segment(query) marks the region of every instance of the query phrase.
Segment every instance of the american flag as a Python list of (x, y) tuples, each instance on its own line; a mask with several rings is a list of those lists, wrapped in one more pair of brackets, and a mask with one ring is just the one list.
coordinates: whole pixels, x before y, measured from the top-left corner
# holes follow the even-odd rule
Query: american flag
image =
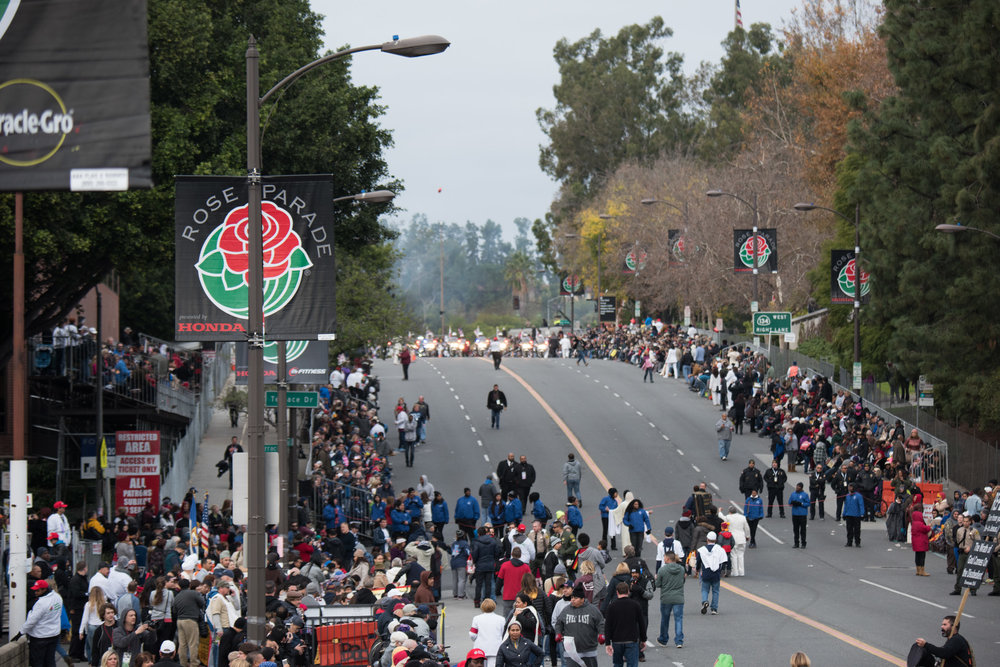
[(198, 531), (197, 510), (197, 504), (194, 500), (194, 496), (192, 494), (192, 501), (190, 505), (189, 518), (189, 553), (197, 553), (199, 541)]
[(740, 4), (740, 0), (735, 0), (735, 21), (736, 27), (743, 27), (742, 17)]
[(203, 504), (201, 522), (199, 528), (200, 544), (203, 554), (207, 554), (209, 550), (209, 494), (206, 492)]

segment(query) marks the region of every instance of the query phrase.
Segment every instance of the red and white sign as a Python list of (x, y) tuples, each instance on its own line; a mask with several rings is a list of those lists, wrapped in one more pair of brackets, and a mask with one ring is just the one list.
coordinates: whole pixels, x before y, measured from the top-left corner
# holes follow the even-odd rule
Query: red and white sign
[(125, 508), (130, 515), (140, 514), (148, 501), (158, 508), (160, 500), (160, 433), (156, 431), (117, 431), (116, 436), (116, 451), (118, 466), (118, 475), (116, 481), (116, 506)]

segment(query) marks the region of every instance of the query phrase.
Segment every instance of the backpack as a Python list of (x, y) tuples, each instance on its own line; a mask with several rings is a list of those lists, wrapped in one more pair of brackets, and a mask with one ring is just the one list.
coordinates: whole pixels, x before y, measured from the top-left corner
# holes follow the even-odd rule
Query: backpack
[(673, 552), (673, 546), (675, 538), (665, 538), (662, 542), (663, 552), (664, 550), (664, 555)]
[(640, 582), (642, 585), (642, 595), (643, 599), (648, 600), (652, 599), (654, 595), (655, 585), (654, 578), (648, 573), (650, 572), (644, 570), (640, 577)]
[(552, 519), (553, 518), (553, 514), (551, 510), (548, 506), (543, 503), (543, 507), (545, 515), (544, 519), (546, 522)]

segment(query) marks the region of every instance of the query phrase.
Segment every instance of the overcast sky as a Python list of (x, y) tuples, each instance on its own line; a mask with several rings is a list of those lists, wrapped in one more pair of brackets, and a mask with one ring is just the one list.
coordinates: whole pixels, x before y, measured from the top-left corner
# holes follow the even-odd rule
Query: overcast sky
[[(555, 108), (552, 88), (560, 79), (552, 54), (555, 43), (563, 37), (575, 42), (599, 28), (605, 36), (616, 34), (622, 26), (647, 23), (652, 16), (661, 15), (674, 34), (663, 46), (684, 56), (686, 73), (691, 74), (703, 60), (718, 63), (723, 53), (720, 43), (734, 26), (734, 0), (508, 0), (504, 1), (462, 0), (310, 0), (314, 11), (324, 16), (325, 45), (328, 49), (381, 43), (392, 38), (436, 34), (450, 40), (451, 48), (436, 56), (408, 59), (375, 52), (354, 55), (352, 73), (356, 85), (378, 85), (386, 111), (381, 123), (394, 134), (395, 144), (386, 155), (391, 174), (404, 181), (406, 190), (395, 201), (403, 210), (394, 221), (404, 225), (418, 212), (434, 222), (483, 224), (488, 218), (504, 226), (506, 238), (514, 236), (513, 220), (518, 217), (533, 219), (545, 216), (557, 186), (538, 166), (539, 146), (547, 142), (534, 116), (537, 108)], [(802, 0), (741, 0), (743, 26), (763, 21), (779, 29)]]

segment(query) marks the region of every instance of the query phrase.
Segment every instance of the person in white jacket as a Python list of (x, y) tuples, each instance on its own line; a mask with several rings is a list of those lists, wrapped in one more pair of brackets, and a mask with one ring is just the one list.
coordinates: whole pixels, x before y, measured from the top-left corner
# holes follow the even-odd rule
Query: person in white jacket
[(55, 591), (51, 590), (46, 580), (37, 580), (31, 589), (37, 597), (14, 641), (21, 635), (27, 635), (29, 639), (29, 665), (54, 665), (56, 650), (62, 630), (62, 618), (63, 600)]
[(734, 506), (730, 508), (729, 513), (724, 517), (724, 521), (728, 522), (729, 526), (729, 530), (732, 535), (734, 544), (730, 554), (732, 570), (731, 576), (745, 576), (744, 559), (750, 532), (749, 528), (749, 524), (743, 514)]
[(473, 617), (470, 632), (470, 637), (474, 642), (473, 648), (481, 649), (487, 656), (486, 667), (494, 667), (496, 662), (496, 656), (500, 645), (503, 641), (506, 623), (503, 617), (495, 613), (496, 604), (492, 599), (488, 598), (483, 600), (480, 606), (481, 613)]
[(67, 518), (64, 514), (68, 504), (58, 501), (53, 504), (54, 513), (50, 514), (46, 521), (47, 534), (57, 533), (59, 539), (66, 545), (70, 545), (71, 535), (71, 529)]
[(721, 406), (721, 392), (722, 378), (720, 371), (717, 367), (713, 367), (711, 373), (709, 381), (709, 389), (711, 396), (713, 406)]
[(678, 348), (671, 346), (666, 355), (665, 364), (661, 372), (661, 376), (665, 378), (670, 374), (668, 373), (672, 371), (674, 379), (679, 377), (679, 353)]

